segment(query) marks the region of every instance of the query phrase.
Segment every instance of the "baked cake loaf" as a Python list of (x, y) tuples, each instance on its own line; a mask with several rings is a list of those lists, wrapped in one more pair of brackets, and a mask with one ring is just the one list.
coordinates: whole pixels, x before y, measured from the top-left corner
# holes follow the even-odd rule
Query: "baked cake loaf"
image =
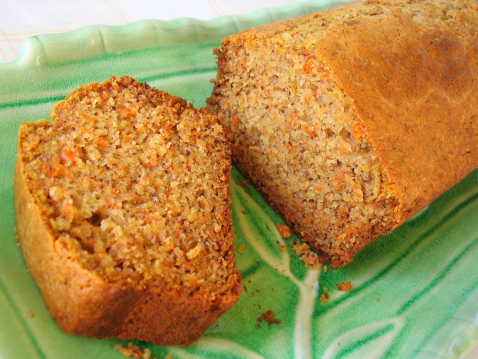
[(351, 261), (359, 250), (374, 239), (395, 229), (478, 166), (478, 4), (472, 0), (415, 0), (403, 1), (371, 0), (250, 29), (225, 38), (216, 53), (218, 60), (218, 80), (207, 104), (227, 120), (233, 132), (233, 162), (266, 196), (272, 205), (307, 243), (317, 252), (321, 261), (331, 262), (334, 269)]
[(216, 115), (204, 109), (196, 110), (183, 100), (126, 77), (113, 77), (102, 84), (95, 83), (81, 87), (71, 93), (52, 110), (50, 122), (24, 123), (20, 128), (15, 179), (15, 206), (18, 240), (30, 271), (37, 283), (52, 315), (66, 332), (85, 336), (133, 338), (161, 345), (188, 344), (195, 340), (229, 308), (237, 301), (241, 290), (240, 276), (235, 264), (229, 189), (231, 160), (230, 155), (230, 130)]

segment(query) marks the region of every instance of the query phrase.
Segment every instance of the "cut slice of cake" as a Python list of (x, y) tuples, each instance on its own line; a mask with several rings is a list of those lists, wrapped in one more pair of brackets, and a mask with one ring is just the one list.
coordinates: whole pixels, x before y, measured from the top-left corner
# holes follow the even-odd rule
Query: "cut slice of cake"
[(478, 166), (478, 3), (471, 0), (442, 1), (438, 0), (395, 1), (374, 0), (366, 2), (357, 2), (334, 9), (249, 29), (225, 38), (216, 53), (218, 60), (217, 80), (208, 105), (229, 122), (233, 135), (233, 162), (261, 190), (299, 236), (318, 253), (321, 261), (331, 261), (333, 269), (350, 262), (359, 250), (378, 236), (388, 233), (404, 222)]
[(216, 115), (204, 109), (196, 110), (185, 101), (127, 77), (113, 77), (102, 84), (95, 83), (81, 87), (70, 94), (53, 109), (50, 122), (24, 123), (20, 128), (15, 179), (15, 206), (18, 240), (28, 267), (39, 287), (52, 315), (66, 332), (85, 336), (133, 338), (161, 345), (188, 344), (195, 340), (229, 308), (237, 301), (241, 290), (240, 276), (235, 263), (229, 190), (230, 168), (230, 130)]

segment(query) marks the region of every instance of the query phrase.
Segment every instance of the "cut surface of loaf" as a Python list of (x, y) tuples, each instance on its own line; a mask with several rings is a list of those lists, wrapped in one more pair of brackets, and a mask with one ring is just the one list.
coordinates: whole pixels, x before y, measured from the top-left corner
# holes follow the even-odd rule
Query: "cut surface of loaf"
[(18, 240), (30, 271), (41, 290), (51, 314), (66, 332), (85, 336), (133, 338), (161, 345), (188, 344), (196, 339), (238, 300), (241, 289), (240, 275), (235, 264), (230, 206), (231, 201), (228, 188), (231, 166), (229, 129), (216, 115), (204, 109), (196, 110), (185, 101), (126, 77), (112, 77), (103, 84), (95, 83), (80, 87), (53, 108), (50, 121), (22, 124), (20, 128), (15, 179), (15, 204)]
[(225, 38), (216, 53), (218, 60), (217, 80), (208, 105), (226, 119), (233, 133), (233, 162), (266, 196), (272, 205), (307, 243), (318, 253), (321, 261), (332, 261), (332, 269), (347, 264), (360, 249), (377, 237), (395, 229), (478, 166), (478, 4), (473, 0), (389, 1), (354, 2), (334, 9), (249, 29)]

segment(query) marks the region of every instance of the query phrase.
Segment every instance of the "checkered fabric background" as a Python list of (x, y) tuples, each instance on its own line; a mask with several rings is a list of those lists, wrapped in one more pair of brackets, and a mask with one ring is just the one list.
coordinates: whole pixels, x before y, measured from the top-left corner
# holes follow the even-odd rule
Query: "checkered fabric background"
[[(69, 31), (90, 25), (121, 25), (144, 19), (153, 19), (168, 20), (180, 17), (192, 17), (205, 20), (225, 15), (240, 15), (247, 14), (259, 8), (284, 5), (295, 0), (141, 0), (22, 0), (0, 0), (0, 63), (13, 61), (18, 57), (23, 41), (28, 37), (40, 34), (49, 34)], [(465, 359), (478, 359), (478, 346), (464, 358)]]

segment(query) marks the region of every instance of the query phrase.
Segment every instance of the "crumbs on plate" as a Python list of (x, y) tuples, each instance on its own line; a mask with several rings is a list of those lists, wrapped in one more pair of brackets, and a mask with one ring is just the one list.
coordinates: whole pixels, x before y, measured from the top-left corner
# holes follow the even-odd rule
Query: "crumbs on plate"
[(296, 241), (295, 241), (290, 244), (291, 245), (297, 254), (304, 263), (305, 263), (305, 268), (314, 270), (319, 268), (319, 261), (316, 253), (311, 250), (309, 245), (305, 243), (300, 244)]
[[(138, 346), (131, 344), (133, 343), (128, 343), (128, 344), (127, 348), (120, 344), (115, 345), (114, 348), (115, 349), (119, 351), (126, 357), (131, 357), (135, 359), (157, 359), (152, 357), (151, 351), (147, 348), (143, 350), (145, 351), (141, 350)], [(168, 353), (168, 356), (164, 359), (172, 359), (172, 355)]]
[(340, 284), (336, 284), (338, 290), (343, 291), (348, 291), (352, 289), (351, 281), (347, 282), (343, 282), (343, 280)]
[(289, 227), (286, 226), (279, 223), (276, 224), (279, 231), (283, 238), (288, 238), (292, 235), (291, 234)]
[[(275, 317), (274, 312), (270, 310), (268, 310), (268, 311), (262, 314), (262, 316), (258, 317), (257, 320), (261, 323), (264, 321), (268, 322), (270, 324), (268, 325), (279, 324), (281, 323), (281, 320), (273, 318)], [(261, 324), (258, 324), (258, 328), (262, 328)]]

